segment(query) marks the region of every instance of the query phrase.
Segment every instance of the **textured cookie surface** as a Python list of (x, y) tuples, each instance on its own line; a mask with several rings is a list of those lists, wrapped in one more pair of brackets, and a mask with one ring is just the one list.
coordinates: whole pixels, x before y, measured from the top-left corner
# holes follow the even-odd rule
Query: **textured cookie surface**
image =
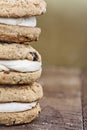
[(44, 0), (0, 0), (0, 17), (22, 17), (31, 16), (40, 15), (46, 12), (46, 4)]
[(33, 83), (39, 79), (41, 75), (41, 70), (42, 72), (41, 68), (40, 70), (33, 72), (24, 73), (20, 72), (11, 71), (7, 72), (4, 71), (0, 72), (0, 84), (29, 84)]
[(0, 42), (0, 60), (24, 60), (25, 59), (33, 61), (41, 61), (41, 57), (39, 53), (33, 48), (29, 45), (17, 44), (13, 43), (9, 44), (5, 44), (3, 43), (1, 44)]
[(41, 110), (39, 104), (36, 104), (38, 105), (30, 110), (25, 111), (21, 112), (13, 113), (0, 113), (0, 124), (7, 125), (12, 125), (21, 124), (28, 123), (35, 119), (37, 117)]
[(11, 102), (24, 102), (28, 103), (36, 101), (42, 98), (43, 96), (43, 90), (41, 85), (37, 83), (35, 83), (31, 85), (0, 85), (0, 103)]
[(9, 25), (5, 24), (0, 24), (0, 41), (11, 42), (22, 43), (26, 42), (37, 41), (41, 32), (41, 30), (39, 28), (35, 27), (36, 28), (32, 27), (18, 26)]

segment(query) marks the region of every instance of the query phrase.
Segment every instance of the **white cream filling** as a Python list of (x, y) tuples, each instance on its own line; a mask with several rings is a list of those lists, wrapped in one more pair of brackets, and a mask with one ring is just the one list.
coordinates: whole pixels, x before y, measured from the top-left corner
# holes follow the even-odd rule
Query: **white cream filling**
[(0, 103), (0, 112), (19, 112), (23, 111), (30, 110), (34, 107), (36, 106), (37, 102), (27, 103), (17, 103), (13, 102), (15, 103)]
[(41, 69), (42, 63), (40, 62), (35, 61), (23, 60), (0, 60), (0, 71), (4, 71), (13, 70), (20, 72), (32, 72), (37, 71)]
[(36, 17), (29, 17), (27, 18), (0, 18), (0, 23), (12, 25), (27, 26), (34, 27), (36, 26)]

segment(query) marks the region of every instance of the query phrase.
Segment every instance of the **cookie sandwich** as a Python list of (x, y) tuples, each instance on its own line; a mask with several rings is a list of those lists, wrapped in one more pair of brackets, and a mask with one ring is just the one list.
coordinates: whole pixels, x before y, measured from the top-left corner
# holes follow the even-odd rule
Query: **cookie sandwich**
[(6, 85), (0, 86), (0, 93), (1, 91), (0, 98), (0, 124), (6, 125), (10, 125), (21, 124), (28, 123), (35, 119), (37, 117), (41, 110), (40, 106), (38, 102), (43, 96), (43, 90), (41, 85), (37, 83), (35, 83), (31, 85), (21, 85), (23, 86), (19, 85), (20, 86), (16, 85), (12, 86), (10, 85)]
[(14, 42), (21, 43), (33, 41), (37, 41), (41, 32), (40, 28), (37, 27), (36, 17), (34, 16), (40, 15), (46, 12), (46, 4), (44, 0), (0, 0), (0, 41), (9, 42)]
[(30, 45), (18, 44), (15, 43), (9, 44), (2, 43), (4, 44), (0, 44), (0, 84), (28, 84), (32, 83), (36, 81), (40, 78), (42, 69), (42, 65), (41, 58), (40, 54), (33, 48)]

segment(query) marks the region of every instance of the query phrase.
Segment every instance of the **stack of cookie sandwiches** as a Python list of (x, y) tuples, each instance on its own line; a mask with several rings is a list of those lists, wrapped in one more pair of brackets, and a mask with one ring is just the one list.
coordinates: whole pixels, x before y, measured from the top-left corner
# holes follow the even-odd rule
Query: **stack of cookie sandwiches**
[(39, 101), (42, 97), (43, 95), (43, 91), (42, 87), (38, 82), (39, 77), (40, 79), (42, 68), (42, 63), (40, 54), (33, 48), (30, 46), (30, 42), (33, 41), (37, 41), (41, 32), (40, 28), (36, 27), (36, 15), (40, 15), (46, 12), (46, 4), (44, 0), (0, 0), (0, 124), (9, 125), (28, 123), (35, 119), (38, 115), (41, 110), (40, 108)]

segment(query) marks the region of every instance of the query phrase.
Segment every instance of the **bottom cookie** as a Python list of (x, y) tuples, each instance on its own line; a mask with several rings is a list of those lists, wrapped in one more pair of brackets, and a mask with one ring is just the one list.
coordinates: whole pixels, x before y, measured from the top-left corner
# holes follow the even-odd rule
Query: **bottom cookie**
[(36, 106), (29, 110), (24, 111), (20, 112), (0, 112), (0, 124), (3, 125), (7, 125), (7, 126), (20, 124), (29, 123), (37, 117), (38, 117), (39, 112), (40, 114), (41, 109), (39, 104), (39, 102)]

